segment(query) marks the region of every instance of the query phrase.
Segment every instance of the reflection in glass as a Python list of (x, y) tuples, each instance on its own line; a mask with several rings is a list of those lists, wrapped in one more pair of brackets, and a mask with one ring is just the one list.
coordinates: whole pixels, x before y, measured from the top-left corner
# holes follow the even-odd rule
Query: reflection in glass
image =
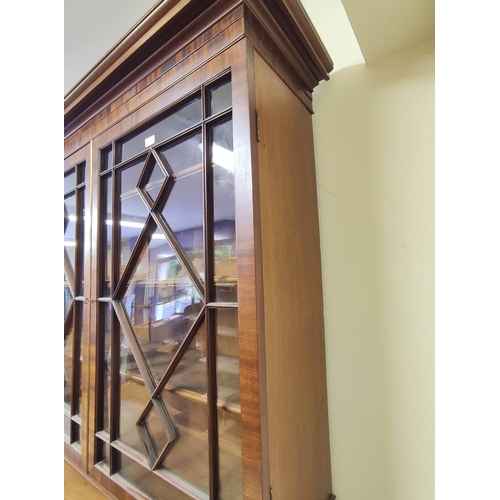
[(75, 229), (77, 217), (76, 210), (76, 194), (74, 193), (64, 198), (64, 204), (65, 228), (64, 237), (64, 247), (68, 255), (73, 272), (75, 267), (76, 234)]
[(237, 308), (232, 309), (218, 309), (216, 313), (217, 370), (218, 418), (219, 448), (221, 499), (242, 499), (242, 469), (241, 444), (240, 378), (238, 340), (238, 329)]
[(65, 319), (67, 315), (74, 297), (73, 296), (72, 292), (67, 279), (66, 273), (64, 273), (64, 317)]
[(76, 286), (75, 293), (78, 295), (86, 296), (86, 288), (88, 284), (83, 278), (84, 254), (85, 245), (84, 236), (84, 229), (83, 225), (85, 220), (85, 188), (79, 188), (78, 195), (80, 203), (81, 211), (78, 217), (77, 225), (79, 225), (78, 232), (79, 234), (78, 239), (78, 243), (76, 247), (76, 253), (75, 257), (78, 263), (77, 267), (79, 268), (80, 280), (76, 282)]
[(127, 342), (123, 337), (121, 345), (121, 356), (120, 373), (122, 381), (120, 391), (120, 440), (143, 455), (143, 447), (136, 427), (136, 423), (146, 407), (150, 398), (150, 394), (144, 385), (136, 364)]
[(162, 216), (174, 233), (177, 240), (187, 257), (200, 280), (204, 280), (204, 253), (203, 224), (204, 218), (203, 195), (202, 153), (199, 147), (201, 143), (201, 134), (197, 134), (172, 146), (162, 148), (159, 152), (175, 173), (176, 179), (163, 211)]
[(109, 416), (111, 392), (111, 328), (112, 308), (111, 304), (100, 304), (100, 309), (101, 313), (104, 317), (102, 322), (103, 330), (100, 334), (104, 337), (103, 368), (103, 392), (104, 396), (103, 401), (103, 429), (109, 432), (110, 430), (110, 418)]
[(101, 151), (101, 172), (103, 172), (108, 169), (113, 165), (112, 156), (112, 146), (107, 146), (109, 147), (105, 148)]
[(168, 410), (178, 434), (178, 439), (163, 461), (162, 466), (192, 484), (208, 492), (209, 482), (208, 432), (208, 418), (206, 392), (206, 330), (204, 322), (190, 345), (162, 393), (162, 398)]
[(150, 370), (156, 380), (160, 379), (165, 371), (174, 353), (188, 332), (202, 306), (198, 293), (161, 231), (157, 230), (150, 241), (149, 246), (143, 250), (141, 261), (135, 266), (135, 271), (122, 301), (133, 326), (135, 334)]
[[(145, 182), (144, 189), (148, 194), (151, 198), (154, 203), (158, 194), (165, 180), (166, 176), (159, 164), (155, 161), (152, 161), (153, 165), (151, 171), (151, 165), (149, 168), (149, 174)], [(154, 159), (152, 156), (150, 160)]]
[(120, 210), (121, 214), (120, 223), (121, 241), (120, 264), (120, 274), (122, 274), (130, 258), (131, 253), (144, 226), (149, 211), (139, 194), (137, 188), (138, 180), (144, 166), (144, 158), (141, 159), (117, 171), (120, 183)]
[(79, 380), (77, 381), (78, 393), (78, 415), (82, 416), (82, 406), (83, 384), (83, 378), (82, 374), (83, 366), (83, 343), (84, 337), (83, 318), (83, 306), (81, 302), (79, 302), (75, 304), (76, 306), (76, 310), (81, 318), (79, 322), (80, 326), (80, 332), (78, 336), (79, 344), (79, 361), (78, 359), (79, 367), (78, 371), (79, 375)]
[(179, 109), (165, 116), (155, 123), (140, 131), (133, 134), (124, 140), (121, 145), (121, 161), (124, 161), (146, 149), (167, 139), (200, 122), (201, 120), (201, 100), (199, 96), (190, 101)]
[(98, 439), (99, 444), (98, 445), (100, 448), (100, 456), (99, 463), (108, 465), (109, 467), (109, 444), (103, 441), (99, 440)]
[(80, 443), (80, 437), (81, 429), (80, 425), (73, 421), (71, 422), (72, 430), (72, 442), (75, 443)]
[(70, 437), (70, 429), (71, 421), (69, 416), (68, 415), (64, 415), (64, 434), (65, 440), (69, 441)]
[(71, 169), (71, 170), (64, 174), (64, 192), (66, 192), (71, 189), (75, 188), (76, 184), (76, 174), (74, 169)]
[(208, 111), (209, 116), (213, 115), (232, 106), (231, 81), (224, 81), (218, 82), (207, 89), (208, 95), (209, 110)]
[(239, 359), (238, 320), (237, 315), (239, 311), (235, 308), (230, 308), (226, 309), (218, 309), (216, 313), (217, 343), (217, 368), (218, 398), (225, 404), (240, 404), (240, 382)]
[(64, 341), (64, 402), (69, 405), (71, 404), (71, 399), (73, 376), (73, 329), (72, 327)]
[[(83, 288), (82, 269), (83, 264), (84, 238), (83, 226), (85, 215), (84, 207), (85, 195), (85, 189), (82, 186), (73, 193), (65, 196), (64, 203), (64, 225), (65, 229), (64, 236), (64, 244), (65, 254), (68, 260), (65, 259), (65, 266), (70, 266), (70, 271), (75, 278), (74, 284), (75, 288), (74, 292), (76, 296), (84, 294)], [(80, 280), (76, 280), (76, 273), (80, 272)], [(66, 271), (69, 268), (65, 267)]]
[(192, 500), (191, 496), (184, 493), (165, 481), (160, 477), (129, 458), (125, 455), (121, 453), (121, 470), (118, 474), (139, 489), (148, 498), (153, 498), (157, 500)]
[(214, 126), (211, 131), (211, 161), (213, 169), (214, 193), (214, 259), (216, 295), (216, 301), (237, 302), (237, 294), (236, 246), (235, 241), (235, 196), (232, 128), (232, 120), (227, 120)]
[(188, 137), (169, 145), (161, 147), (157, 151), (160, 155), (168, 164), (177, 178), (185, 177), (194, 171), (201, 171), (202, 155), (202, 134), (198, 132)]
[(81, 184), (85, 182), (85, 173), (86, 163), (84, 162), (80, 163), (82, 164), (77, 165), (77, 184)]
[(105, 223), (103, 234), (102, 248), (105, 253), (104, 264), (104, 275), (100, 293), (100, 297), (109, 297), (111, 293), (110, 282), (111, 284), (111, 272), (112, 266), (111, 262), (112, 250), (112, 223), (111, 225), (112, 217), (112, 179), (110, 174), (102, 179), (102, 187), (105, 199), (104, 200), (105, 214), (104, 225)]
[[(151, 445), (155, 451), (153, 453), (155, 461), (160, 454), (169, 442), (169, 435), (167, 433), (158, 413), (158, 410), (155, 404), (152, 404), (145, 418), (141, 423), (146, 429), (149, 439), (143, 443), (148, 449)], [(163, 405), (160, 401), (160, 407)], [(163, 407), (160, 411), (164, 411)], [(149, 454), (149, 449), (146, 453)]]
[(220, 500), (238, 500), (243, 498), (242, 491), (242, 468), (241, 445), (241, 415), (234, 414), (218, 410), (219, 453), (220, 491)]

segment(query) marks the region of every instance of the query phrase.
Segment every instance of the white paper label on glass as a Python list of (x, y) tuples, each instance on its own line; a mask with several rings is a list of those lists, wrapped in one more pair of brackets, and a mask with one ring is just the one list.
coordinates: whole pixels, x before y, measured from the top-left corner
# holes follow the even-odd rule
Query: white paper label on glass
[(145, 139), (145, 147), (149, 147), (151, 145), (155, 143), (155, 135), (153, 135)]

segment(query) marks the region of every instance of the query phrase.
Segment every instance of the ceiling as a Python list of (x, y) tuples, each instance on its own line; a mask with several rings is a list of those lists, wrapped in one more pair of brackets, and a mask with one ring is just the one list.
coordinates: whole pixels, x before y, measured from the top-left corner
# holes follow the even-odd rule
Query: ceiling
[[(434, 0), (342, 0), (302, 0), (302, 4), (308, 14), (334, 63), (336, 71), (348, 66), (364, 63), (370, 65), (379, 60), (433, 37), (435, 26)], [(92, 68), (145, 14), (160, 2), (151, 0), (64, 0), (64, 93), (68, 93)], [(119, 16), (115, 16), (119, 5)]]

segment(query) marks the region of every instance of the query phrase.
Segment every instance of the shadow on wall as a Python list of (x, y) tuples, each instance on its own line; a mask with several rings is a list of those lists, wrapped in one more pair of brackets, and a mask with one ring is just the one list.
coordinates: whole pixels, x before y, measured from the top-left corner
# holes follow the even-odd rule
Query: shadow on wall
[(417, 500), (434, 498), (434, 39), (381, 61), (368, 69), (364, 64), (346, 68), (334, 74), (329, 82), (322, 82), (314, 94), (315, 114), (313, 118), (318, 189), (324, 295), (333, 482), (335, 495), (344, 500)]

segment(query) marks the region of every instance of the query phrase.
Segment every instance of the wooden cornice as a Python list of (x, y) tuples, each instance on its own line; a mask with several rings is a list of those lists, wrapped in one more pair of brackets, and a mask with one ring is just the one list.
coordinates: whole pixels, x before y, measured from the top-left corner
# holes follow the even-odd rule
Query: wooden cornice
[(217, 0), (163, 0), (158, 3), (112, 48), (105, 55), (67, 94), (64, 99), (65, 121), (69, 121), (83, 109), (88, 106), (101, 95), (109, 91), (144, 59), (173, 37), (208, 7)]
[(190, 0), (166, 0), (158, 3), (121, 38), (96, 64), (65, 96), (65, 113), (70, 111), (74, 106), (107, 78), (136, 50), (145, 43), (166, 24), (183, 8), (190, 3)]
[(272, 16), (296, 51), (301, 55), (304, 64), (305, 63), (317, 79), (316, 84), (320, 81), (329, 79), (329, 74), (333, 69), (333, 63), (307, 14), (299, 0), (272, 0), (260, 2), (257, 0), (245, 0), (250, 5), (263, 4)]
[(112, 99), (121, 82), (148, 58), (184, 30), (189, 29), (189, 25), (206, 11), (218, 4), (228, 9), (237, 5), (244, 5), (265, 31), (280, 53), (280, 57), (287, 59), (290, 65), (303, 82), (304, 92), (309, 93), (322, 80), (327, 80), (334, 65), (299, 0), (161, 0), (68, 92), (64, 99), (65, 124), (75, 120), (106, 94)]

